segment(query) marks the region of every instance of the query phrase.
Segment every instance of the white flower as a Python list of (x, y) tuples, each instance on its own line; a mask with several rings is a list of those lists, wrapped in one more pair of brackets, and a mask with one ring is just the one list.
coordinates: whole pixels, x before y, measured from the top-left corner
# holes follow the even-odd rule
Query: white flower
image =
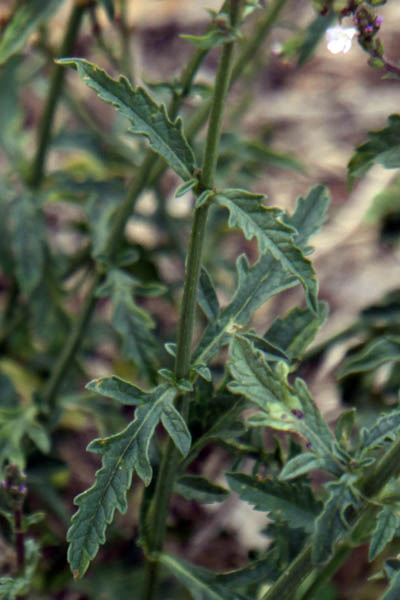
[(353, 27), (347, 28), (342, 27), (338, 25), (337, 26), (331, 27), (326, 30), (327, 49), (333, 54), (337, 54), (341, 52), (346, 53), (350, 50), (352, 43), (352, 39), (358, 33), (357, 29)]

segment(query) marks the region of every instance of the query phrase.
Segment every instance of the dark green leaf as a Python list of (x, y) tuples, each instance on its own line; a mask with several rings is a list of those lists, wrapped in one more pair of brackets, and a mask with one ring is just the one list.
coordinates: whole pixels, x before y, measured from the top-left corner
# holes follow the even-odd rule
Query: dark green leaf
[(389, 336), (372, 341), (364, 348), (345, 361), (338, 373), (339, 378), (345, 377), (353, 373), (369, 371), (375, 369), (382, 364), (391, 360), (400, 361), (400, 338)]
[(24, 2), (15, 10), (0, 39), (0, 64), (4, 63), (10, 56), (20, 51), (29, 36), (37, 27), (48, 19), (61, 5), (64, 0), (29, 0), (29, 2)]
[(202, 267), (200, 276), (198, 294), (198, 301), (201, 308), (208, 320), (212, 322), (218, 317), (219, 309), (219, 304), (216, 292), (210, 275), (206, 269)]
[(368, 133), (368, 141), (357, 147), (348, 165), (348, 178), (350, 187), (354, 184), (355, 180), (363, 177), (373, 164), (379, 164), (388, 169), (400, 168), (400, 115), (393, 115), (388, 118), (388, 125), (386, 128)]
[(274, 577), (276, 572), (276, 565), (273, 559), (275, 551), (270, 549), (264, 557), (250, 563), (242, 568), (225, 573), (217, 574), (217, 581), (226, 586), (232, 587), (247, 586), (256, 583), (264, 583)]
[(400, 525), (400, 518), (396, 511), (396, 508), (391, 506), (383, 506), (377, 516), (375, 528), (370, 541), (369, 554), (369, 561), (373, 561), (384, 549), (386, 545), (392, 541), (397, 529)]
[(193, 179), (194, 163), (193, 152), (187, 143), (183, 134), (182, 123), (179, 119), (173, 123), (169, 118), (164, 105), (159, 106), (143, 88), (138, 88), (134, 90), (128, 80), (123, 75), (117, 80), (112, 79), (106, 72), (95, 65), (83, 59), (60, 59), (58, 64), (72, 65), (76, 67), (81, 78), (88, 86), (95, 90), (99, 97), (106, 102), (112, 104), (124, 116), (128, 118), (133, 126), (130, 131), (136, 134), (145, 135), (149, 140), (150, 146), (154, 152), (162, 156), (170, 167), (185, 180)]
[(312, 252), (312, 247), (307, 247), (307, 243), (310, 238), (319, 232), (327, 217), (326, 213), (330, 203), (330, 194), (326, 186), (318, 185), (311, 188), (306, 197), (301, 196), (297, 198), (295, 211), (293, 215), (286, 218), (287, 222), (296, 229), (297, 233), (294, 239), (295, 245), (303, 250), (306, 255)]
[(313, 538), (313, 547), (312, 551), (313, 561), (318, 564), (323, 563), (329, 560), (333, 553), (337, 542), (349, 531), (349, 525), (346, 515), (346, 511), (351, 507), (357, 508), (359, 501), (357, 490), (354, 485), (357, 479), (355, 475), (345, 473), (340, 480), (331, 482), (325, 485), (328, 490), (329, 494), (322, 511), (316, 522)]
[(221, 190), (214, 196), (214, 200), (229, 210), (229, 227), (240, 227), (246, 239), (250, 240), (256, 237), (261, 254), (271, 253), (274, 258), (282, 263), (283, 267), (300, 281), (304, 288), (307, 300), (311, 309), (317, 312), (318, 308), (317, 296), (318, 292), (318, 286), (314, 271), (310, 262), (305, 257), (300, 249), (295, 246), (294, 239), (296, 232), (288, 223), (288, 218), (285, 222), (283, 211), (275, 208), (268, 208), (262, 205), (263, 195), (252, 194), (243, 190)]
[(321, 505), (313, 496), (310, 486), (298, 483), (281, 482), (238, 473), (229, 473), (227, 477), (228, 483), (232, 490), (238, 493), (241, 499), (253, 505), (257, 510), (269, 513), (272, 519), (289, 523), (291, 527), (304, 529), (308, 533), (312, 532), (315, 520), (321, 509)]
[(189, 474), (181, 476), (175, 485), (175, 491), (181, 495), (187, 500), (193, 500), (200, 503), (212, 503), (221, 502), (227, 499), (230, 493), (224, 488), (211, 482), (203, 477)]
[(271, 343), (265, 339), (259, 337), (255, 334), (251, 333), (246, 333), (242, 335), (242, 336), (251, 342), (257, 350), (260, 350), (264, 356), (265, 360), (274, 362), (279, 361), (287, 361), (288, 357), (284, 351), (274, 344)]
[(127, 492), (131, 484), (134, 470), (147, 486), (152, 479), (152, 469), (149, 458), (149, 445), (155, 429), (161, 418), (164, 405), (174, 400), (177, 391), (167, 385), (160, 385), (149, 396), (149, 401), (137, 407), (134, 420), (121, 432), (107, 438), (93, 440), (88, 446), (88, 450), (102, 455), (102, 468), (96, 472), (96, 480), (93, 486), (75, 498), (75, 503), (80, 507), (74, 515), (67, 536), (69, 542), (68, 559), (75, 578), (82, 577), (97, 552), (100, 544), (104, 544), (106, 527), (112, 521), (116, 508), (123, 514), (127, 511)]
[(246, 600), (244, 596), (226, 587), (222, 584), (218, 582), (217, 574), (206, 569), (192, 565), (183, 560), (169, 554), (161, 553), (159, 556), (160, 563), (166, 567), (188, 590), (194, 600)]
[(264, 339), (269, 343), (279, 348), (294, 362), (300, 359), (304, 351), (314, 338), (317, 332), (328, 316), (328, 305), (324, 302), (319, 302), (317, 316), (312, 311), (298, 307), (293, 309), (282, 318), (278, 317), (264, 335)]
[(369, 451), (379, 447), (387, 440), (395, 441), (400, 433), (400, 407), (381, 416), (375, 424), (369, 428), (363, 428), (360, 433), (361, 441), (361, 446), (363, 454), (367, 454)]
[(398, 600), (400, 592), (400, 562), (396, 559), (392, 559), (385, 562), (385, 571), (389, 579), (390, 583), (388, 588), (380, 600)]
[(305, 32), (303, 41), (298, 52), (298, 64), (301, 65), (311, 58), (324, 35), (326, 30), (336, 18), (335, 12), (331, 11), (326, 15), (318, 15), (307, 28)]
[(181, 34), (180, 37), (186, 40), (195, 46), (204, 50), (209, 50), (215, 48), (219, 45), (229, 42), (235, 41), (238, 34), (234, 30), (228, 29), (225, 30), (215, 27), (203, 35), (199, 36), (187, 34)]
[(164, 427), (167, 431), (172, 440), (183, 456), (187, 455), (190, 449), (191, 443), (191, 435), (183, 418), (172, 402), (174, 399), (172, 397), (167, 400), (164, 403), (161, 415), (161, 420)]
[(43, 223), (36, 206), (33, 196), (26, 194), (22, 194), (14, 199), (11, 209), (11, 242), (16, 265), (16, 275), (23, 294), (28, 297), (38, 285), (41, 279), (44, 267), (44, 248), (43, 244), (44, 236)]

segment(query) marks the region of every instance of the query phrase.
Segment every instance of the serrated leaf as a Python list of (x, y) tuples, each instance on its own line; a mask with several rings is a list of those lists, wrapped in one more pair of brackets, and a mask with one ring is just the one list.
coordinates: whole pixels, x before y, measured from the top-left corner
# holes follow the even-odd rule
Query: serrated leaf
[(301, 250), (295, 246), (294, 239), (296, 232), (288, 222), (288, 219), (284, 220), (282, 211), (275, 208), (268, 208), (262, 205), (261, 201), (264, 197), (258, 194), (252, 194), (243, 190), (221, 190), (214, 197), (214, 201), (228, 209), (229, 213), (229, 227), (240, 227), (246, 239), (250, 240), (256, 237), (260, 254), (270, 252), (275, 259), (281, 262), (285, 270), (286, 270), (298, 279), (304, 288), (308, 304), (315, 313), (318, 309), (318, 286), (315, 273), (309, 260), (305, 258)]
[(391, 360), (400, 361), (400, 338), (393, 336), (387, 336), (371, 342), (359, 352), (352, 355), (349, 359), (345, 360), (338, 373), (339, 378), (345, 377), (353, 373), (369, 371), (375, 369), (382, 364)]
[(217, 574), (206, 569), (192, 565), (188, 562), (166, 553), (161, 553), (158, 558), (160, 563), (166, 567), (188, 590), (194, 600), (248, 600), (242, 595), (218, 582)]
[[(302, 475), (307, 474), (314, 470), (321, 470), (332, 471), (332, 461), (323, 457), (321, 457), (312, 452), (303, 452), (288, 461), (282, 470), (279, 476), (279, 480), (288, 480), (293, 479)], [(339, 474), (337, 469), (334, 472), (335, 475)]]
[(362, 178), (371, 167), (375, 164), (379, 164), (388, 169), (400, 168), (400, 115), (391, 115), (388, 119), (388, 126), (380, 130), (374, 131), (368, 133), (368, 141), (357, 147), (348, 165), (348, 177), (349, 185), (352, 186), (356, 180)]
[(390, 583), (388, 588), (380, 600), (398, 600), (400, 591), (400, 562), (396, 559), (392, 559), (385, 562), (385, 573), (389, 579)]
[(205, 478), (197, 475), (192, 475), (188, 474), (179, 478), (174, 487), (175, 491), (181, 495), (187, 500), (193, 500), (200, 503), (213, 503), (225, 501), (229, 496), (229, 491), (222, 487), (211, 482)]
[(125, 405), (136, 405), (148, 401), (149, 394), (131, 383), (116, 376), (112, 376), (95, 379), (86, 384), (86, 389), (115, 400)]
[(290, 483), (261, 478), (238, 473), (228, 473), (227, 477), (228, 483), (232, 490), (239, 494), (240, 498), (254, 506), (256, 510), (270, 513), (271, 518), (278, 521), (288, 522), (292, 528), (300, 528), (309, 533), (313, 530), (314, 522), (321, 509), (321, 504), (314, 498), (310, 486), (298, 483)]
[(286, 289), (293, 287), (298, 283), (296, 278), (285, 272), (279, 262), (269, 255), (262, 256), (251, 268), (245, 255), (240, 255), (236, 264), (238, 282), (236, 291), (232, 300), (225, 308), (221, 310), (217, 320), (213, 321), (207, 326), (199, 343), (194, 353), (194, 358), (197, 362), (208, 363), (211, 359), (230, 338), (229, 333), (246, 324), (255, 310), (261, 306), (271, 297)]
[(285, 219), (290, 225), (296, 229), (297, 233), (294, 239), (295, 245), (303, 250), (306, 255), (312, 252), (312, 248), (307, 246), (307, 243), (310, 238), (319, 232), (327, 217), (327, 212), (330, 202), (330, 194), (328, 188), (322, 185), (311, 187), (306, 197), (301, 196), (297, 198), (295, 211), (291, 217)]
[(0, 64), (4, 63), (9, 57), (21, 50), (29, 36), (35, 29), (49, 18), (62, 4), (64, 0), (28, 0), (30, 1), (21, 3), (17, 9), (13, 11), (11, 18), (2, 34), (0, 41)]
[(113, 303), (113, 312), (112, 321), (116, 331), (120, 334), (123, 343), (122, 348), (123, 355), (134, 362), (140, 371), (150, 379), (157, 367), (157, 358), (156, 354), (157, 348), (156, 341), (152, 333), (155, 324), (149, 313), (135, 303), (134, 295), (145, 290), (135, 278), (118, 269), (111, 269), (108, 273), (106, 280), (102, 286), (97, 290), (96, 295), (101, 297), (106, 296), (111, 296)]
[(360, 433), (361, 442), (360, 443), (363, 455), (368, 454), (368, 452), (383, 445), (385, 441), (394, 441), (398, 436), (400, 432), (400, 407), (381, 416), (375, 424), (369, 428), (363, 428)]
[(104, 544), (106, 527), (112, 521), (116, 508), (123, 514), (127, 511), (127, 492), (131, 484), (134, 470), (147, 486), (152, 479), (152, 469), (149, 458), (149, 445), (155, 429), (160, 421), (165, 403), (173, 401), (178, 391), (166, 385), (160, 385), (149, 396), (149, 401), (137, 407), (134, 420), (122, 431), (107, 438), (93, 440), (88, 446), (88, 450), (102, 455), (102, 466), (96, 473), (95, 483), (87, 490), (75, 498), (74, 502), (79, 508), (72, 518), (67, 537), (69, 542), (68, 559), (75, 578), (82, 577), (98, 550), (100, 544)]
[(164, 402), (164, 403), (161, 415), (161, 420), (164, 427), (167, 431), (172, 440), (183, 456), (187, 455), (190, 449), (191, 443), (191, 435), (183, 418), (173, 403), (174, 398), (170, 398)]
[(246, 586), (267, 581), (275, 577), (276, 573), (275, 556), (275, 548), (267, 552), (265, 556), (255, 561), (251, 562), (243, 568), (224, 573), (217, 574), (217, 581), (226, 586), (233, 587)]
[(129, 130), (133, 133), (146, 136), (149, 141), (151, 149), (162, 157), (175, 172), (185, 180), (193, 179), (194, 163), (194, 155), (184, 136), (182, 128), (182, 122), (178, 118), (174, 123), (170, 120), (164, 105), (159, 106), (154, 100), (144, 89), (139, 87), (134, 90), (128, 80), (123, 75), (117, 80), (112, 78), (103, 70), (85, 59), (59, 59), (58, 64), (75, 66), (81, 79), (90, 87), (95, 90), (99, 97), (106, 102), (112, 104), (124, 116), (129, 119), (133, 127)]
[(397, 529), (400, 525), (400, 518), (394, 506), (383, 506), (379, 512), (376, 519), (376, 523), (370, 542), (368, 560), (372, 561), (383, 551), (386, 545), (392, 541)]
[(359, 498), (357, 490), (354, 485), (357, 479), (355, 475), (345, 473), (340, 480), (327, 483), (324, 487), (328, 490), (329, 494), (322, 511), (315, 523), (315, 529), (312, 540), (312, 557), (314, 563), (319, 564), (327, 562), (333, 553), (337, 542), (342, 536), (346, 535), (349, 530), (349, 524), (346, 518), (346, 512), (349, 507), (357, 508), (359, 504)]
[(24, 406), (17, 406), (14, 408), (9, 407), (0, 409), (0, 467), (7, 461), (17, 464), (22, 470), (25, 466), (25, 461), (24, 440), (27, 435), (42, 452), (48, 452), (50, 443), (48, 436), (44, 428), (37, 420), (38, 413), (37, 408), (32, 404)]
[(15, 270), (16, 276), (22, 292), (25, 296), (30, 296), (38, 285), (42, 277), (44, 266), (44, 238), (43, 223), (38, 213), (34, 197), (29, 194), (22, 194), (14, 199), (11, 208), (11, 243), (16, 265)]
[(198, 302), (203, 312), (209, 321), (214, 321), (218, 317), (219, 309), (219, 304), (215, 288), (210, 275), (204, 267), (201, 270), (198, 292)]
[(329, 309), (327, 303), (323, 302), (319, 302), (317, 315), (310, 310), (296, 307), (286, 314), (283, 319), (278, 317), (264, 335), (264, 339), (269, 343), (281, 349), (288, 357), (293, 362), (297, 361), (302, 355), (304, 351), (314, 338), (316, 333), (327, 318)]
[(19, 577), (14, 579), (6, 576), (4, 577), (0, 577), (0, 600), (18, 600), (19, 597), (27, 591), (27, 582), (25, 578)]

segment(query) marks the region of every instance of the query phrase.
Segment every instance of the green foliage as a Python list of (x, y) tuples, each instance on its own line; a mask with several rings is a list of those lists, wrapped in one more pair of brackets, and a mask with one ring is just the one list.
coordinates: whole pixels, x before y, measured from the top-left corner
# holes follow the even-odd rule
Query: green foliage
[[(172, 404), (178, 392), (167, 385), (160, 385), (144, 397), (141, 390), (137, 396), (135, 386), (131, 386), (132, 398), (128, 404), (139, 404), (135, 412), (135, 418), (123, 431), (110, 437), (93, 440), (88, 447), (89, 451), (102, 455), (102, 467), (96, 474), (96, 480), (92, 487), (77, 497), (74, 501), (79, 507), (72, 520), (67, 538), (69, 542), (68, 558), (75, 578), (82, 577), (98, 550), (100, 544), (104, 543), (106, 526), (112, 521), (116, 508), (123, 514), (127, 511), (127, 492), (131, 485), (133, 472), (136, 472), (147, 486), (152, 480), (152, 469), (149, 457), (149, 446), (156, 427), (160, 420), (183, 455), (187, 454), (190, 447), (190, 434), (181, 416)], [(114, 380), (110, 381), (93, 383), (95, 389), (106, 389), (114, 388)], [(121, 394), (117, 392), (117, 399), (121, 402)]]
[(201, 476), (188, 474), (179, 478), (175, 485), (175, 491), (183, 496), (187, 500), (193, 500), (202, 503), (207, 503), (223, 502), (229, 496), (229, 492), (221, 486), (212, 483)]
[(369, 550), (369, 560), (372, 561), (382, 552), (387, 544), (390, 543), (400, 525), (400, 518), (399, 516), (392, 506), (383, 506), (377, 516), (375, 528), (371, 538)]
[(95, 90), (99, 97), (106, 102), (112, 104), (124, 117), (128, 118), (132, 126), (129, 131), (133, 133), (146, 136), (153, 151), (162, 156), (169, 166), (184, 180), (192, 179), (194, 168), (194, 156), (185, 139), (182, 128), (182, 122), (178, 120), (172, 122), (168, 116), (167, 111), (164, 105), (159, 106), (147, 92), (142, 88), (133, 89), (126, 77), (122, 76), (116, 81), (103, 70), (88, 61), (81, 59), (60, 59), (58, 63), (64, 65), (71, 65), (76, 68), (81, 79), (90, 87)]
[(6, 63), (7, 59), (21, 50), (29, 36), (33, 31), (50, 17), (62, 4), (64, 0), (32, 0), (27, 3), (23, 2), (14, 12), (5, 30), (2, 34), (0, 42), (0, 64)]
[(368, 133), (368, 141), (357, 147), (348, 165), (348, 170), (349, 184), (353, 185), (356, 180), (364, 176), (367, 171), (371, 168), (373, 164), (378, 164), (388, 169), (400, 168), (400, 117), (397, 115), (391, 115), (388, 119), (388, 126), (383, 129)]

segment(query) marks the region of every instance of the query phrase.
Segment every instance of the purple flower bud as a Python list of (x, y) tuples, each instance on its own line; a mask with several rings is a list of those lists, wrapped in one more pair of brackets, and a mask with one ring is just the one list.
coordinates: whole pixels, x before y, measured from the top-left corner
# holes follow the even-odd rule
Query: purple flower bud
[(383, 21), (383, 17), (382, 16), (378, 16), (380, 17), (377, 17), (376, 22), (376, 26), (379, 27), (381, 26), (379, 25), (381, 25)]
[(312, 447), (312, 446), (311, 442), (307, 442), (306, 444), (306, 448), (309, 449), (313, 448)]
[(21, 494), (25, 494), (27, 491), (27, 486), (23, 485), (20, 485), (18, 489), (18, 490)]
[(2, 480), (1, 484), (3, 488), (7, 489), (8, 488), (8, 484), (6, 480)]
[(297, 419), (303, 419), (304, 417), (304, 412), (298, 409), (292, 409), (291, 412)]
[(373, 31), (373, 26), (371, 25), (366, 25), (364, 31), (366, 33), (372, 33)]

